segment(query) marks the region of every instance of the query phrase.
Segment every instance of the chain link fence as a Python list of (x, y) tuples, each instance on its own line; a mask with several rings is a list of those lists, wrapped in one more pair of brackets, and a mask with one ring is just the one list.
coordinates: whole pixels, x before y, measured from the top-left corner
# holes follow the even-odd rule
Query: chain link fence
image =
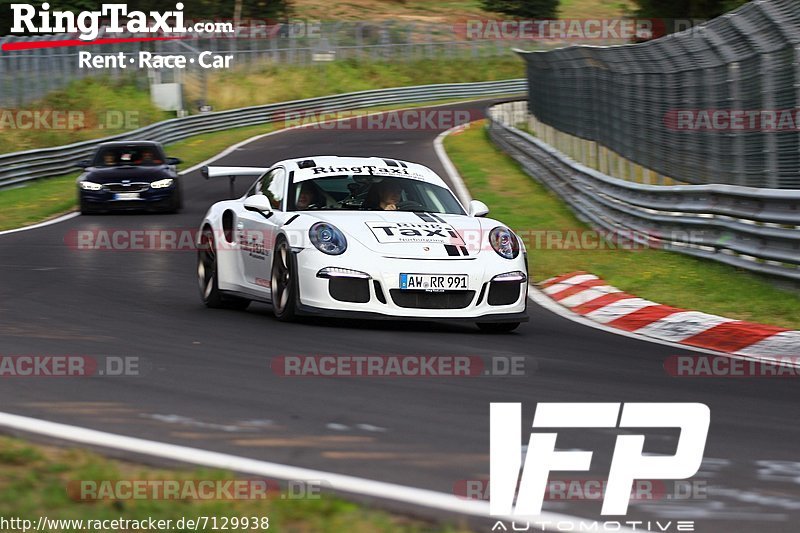
[[(699, 27), (645, 43), (603, 47), (575, 46), (549, 51), (518, 51), (526, 61), (529, 81), (529, 110), (537, 122), (584, 141), (602, 157), (602, 150), (612, 150), (619, 158), (661, 175), (660, 183), (729, 184), (761, 188), (800, 189), (800, 0), (757, 0)], [(625, 180), (627, 164), (601, 170)]]
[[(270, 65), (323, 65), (332, 61), (412, 61), (424, 59), (464, 59), (485, 60), (505, 56), (513, 56), (513, 49), (526, 44), (530, 46), (531, 40), (468, 38), (460, 24), (403, 22), (392, 21), (366, 22), (343, 21), (339, 22), (301, 22), (260, 27), (254, 26), (229, 36), (195, 34), (181, 40), (110, 44), (89, 49), (56, 47), (0, 53), (0, 107), (22, 106), (72, 82), (90, 76), (106, 76), (112, 79), (128, 78), (136, 82), (141, 89), (147, 87), (148, 80), (184, 82), (192, 94), (202, 98), (209, 71), (198, 67), (197, 62), (183, 70), (139, 70), (131, 66), (96, 69), (79, 68), (79, 55), (81, 51), (112, 57), (122, 52), (126, 59), (137, 56), (142, 51), (157, 54), (179, 54), (196, 58), (204, 51), (233, 56), (232, 68), (248, 72)], [(30, 37), (8, 36), (0, 37), (0, 44), (8, 43), (56, 41), (79, 38), (71, 33)], [(559, 44), (535, 41), (535, 48), (553, 48)], [(129, 35), (113, 34), (114, 38)]]

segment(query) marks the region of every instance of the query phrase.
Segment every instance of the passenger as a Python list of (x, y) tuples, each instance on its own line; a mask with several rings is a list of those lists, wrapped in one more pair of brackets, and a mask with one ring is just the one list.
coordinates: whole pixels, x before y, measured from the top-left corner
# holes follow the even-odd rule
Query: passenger
[(152, 165), (161, 164), (162, 162), (161, 160), (156, 158), (155, 154), (151, 150), (146, 150), (142, 152), (142, 159), (141, 164), (146, 165)]
[(318, 204), (315, 200), (316, 195), (312, 185), (309, 183), (304, 183), (301, 187), (299, 193), (295, 206), (296, 210), (305, 210), (311, 205)]
[(365, 203), (366, 207), (370, 209), (389, 210), (397, 210), (397, 204), (401, 202), (402, 194), (403, 190), (401, 185), (395, 181), (389, 180), (385, 180), (373, 185)]

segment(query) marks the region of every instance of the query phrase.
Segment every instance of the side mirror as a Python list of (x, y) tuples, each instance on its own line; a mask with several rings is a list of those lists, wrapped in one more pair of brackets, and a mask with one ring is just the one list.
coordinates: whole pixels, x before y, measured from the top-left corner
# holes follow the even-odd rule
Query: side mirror
[(488, 206), (484, 203), (480, 201), (476, 200), (472, 200), (469, 205), (469, 215), (472, 217), (482, 217), (486, 216), (489, 212)]
[(85, 159), (77, 162), (75, 164), (76, 167), (84, 169), (89, 167), (91, 166), (91, 162), (89, 159)]
[(182, 160), (178, 158), (172, 157), (168, 157), (166, 160), (166, 164), (170, 166), (174, 166), (178, 165), (182, 163)]
[(255, 194), (246, 198), (243, 205), (246, 210), (260, 213), (268, 219), (272, 214), (273, 209), (268, 197), (262, 194)]

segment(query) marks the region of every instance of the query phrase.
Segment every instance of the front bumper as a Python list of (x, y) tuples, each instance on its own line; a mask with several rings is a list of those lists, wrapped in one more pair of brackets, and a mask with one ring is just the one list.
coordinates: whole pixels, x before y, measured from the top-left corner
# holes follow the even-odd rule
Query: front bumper
[[(486, 253), (469, 260), (428, 260), (377, 258), (369, 264), (354, 264), (353, 259), (339, 256), (328, 256), (310, 248), (297, 253), (299, 296), (297, 311), (305, 315), (381, 319), (409, 319), (462, 320), (476, 322), (520, 322), (528, 320), (526, 312), (528, 283), (525, 276), (512, 282), (490, 281), (497, 276), (511, 272), (526, 272), (524, 256), (513, 260), (502, 260)], [(467, 275), (469, 280), (467, 291), (409, 291), (400, 289), (400, 273), (415, 274)], [(343, 277), (346, 282), (318, 275), (327, 268), (351, 270), (368, 276)]]
[(82, 205), (91, 209), (99, 211), (109, 210), (160, 210), (173, 208), (179, 192), (177, 185), (162, 189), (150, 189), (140, 193), (140, 197), (136, 199), (116, 199), (114, 193), (105, 190), (97, 191), (79, 191), (79, 197)]

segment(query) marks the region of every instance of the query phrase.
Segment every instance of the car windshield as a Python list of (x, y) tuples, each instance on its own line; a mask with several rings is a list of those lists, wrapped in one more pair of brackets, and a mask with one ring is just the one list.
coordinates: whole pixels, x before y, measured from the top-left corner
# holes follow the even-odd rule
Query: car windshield
[(100, 148), (94, 159), (94, 166), (99, 167), (142, 166), (154, 166), (164, 164), (164, 156), (160, 149), (156, 146), (129, 145), (131, 146), (116, 146)]
[(440, 186), (414, 179), (365, 175), (340, 175), (342, 176), (323, 177), (293, 184), (289, 196), (289, 211), (318, 210), (413, 211), (446, 214), (466, 214), (450, 190)]

